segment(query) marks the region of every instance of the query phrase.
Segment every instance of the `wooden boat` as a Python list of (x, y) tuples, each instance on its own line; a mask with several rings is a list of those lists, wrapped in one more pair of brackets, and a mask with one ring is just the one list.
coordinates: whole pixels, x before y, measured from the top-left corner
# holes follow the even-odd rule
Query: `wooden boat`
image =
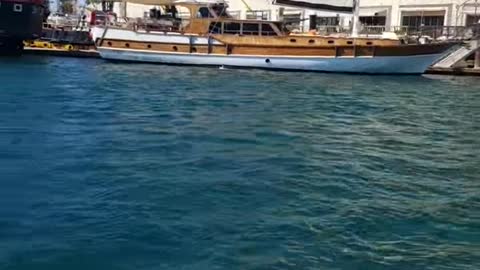
[[(287, 70), (296, 70), (332, 72), (381, 74), (414, 74), (423, 73), (432, 64), (442, 57), (451, 46), (451, 43), (419, 44), (406, 44), (394, 39), (366, 38), (358, 37), (355, 31), (358, 27), (354, 24), (354, 34), (349, 37), (333, 37), (304, 34), (292, 34), (285, 30), (282, 22), (271, 21), (239, 20), (230, 17), (227, 11), (227, 4), (222, 1), (202, 0), (201, 2), (193, 0), (130, 0), (147, 4), (166, 5), (165, 10), (174, 10), (157, 21), (156, 27), (142, 27), (142, 24), (132, 24), (128, 27), (104, 26), (95, 26), (92, 30), (92, 36), (96, 42), (97, 49), (103, 59), (171, 64), (225, 66)], [(176, 10), (180, 8), (188, 10), (190, 15), (189, 19), (180, 19), (176, 17)], [(352, 7), (353, 12), (359, 13)], [(354, 19), (358, 22), (358, 16)]]

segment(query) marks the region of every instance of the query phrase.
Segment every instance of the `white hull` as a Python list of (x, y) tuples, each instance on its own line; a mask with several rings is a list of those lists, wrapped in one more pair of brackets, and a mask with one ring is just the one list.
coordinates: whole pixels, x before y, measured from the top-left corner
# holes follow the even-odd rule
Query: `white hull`
[[(258, 68), (288, 70), (297, 70), (327, 72), (380, 74), (417, 74), (424, 73), (426, 69), (443, 55), (437, 54), (406, 56), (346, 57), (288, 56), (280, 56), (238, 55), (232, 54), (228, 55), (220, 54), (165, 52), (125, 48), (99, 47), (98, 50), (102, 58), (112, 60), (173, 64), (241, 67), (246, 68)], [(161, 43), (172, 44), (181, 44), (204, 45), (209, 43), (208, 39), (204, 37), (183, 35), (172, 33), (153, 33), (137, 32), (121, 29), (109, 29), (105, 32), (104, 28), (97, 27), (92, 30), (94, 39), (101, 38), (117, 40)], [(222, 45), (219, 41), (211, 40), (212, 45)]]
[(163, 53), (141, 50), (114, 49), (101, 47), (98, 50), (102, 58), (112, 60), (169, 64), (192, 65), (219, 66), (227, 66), (249, 68), (258, 68), (288, 70), (297, 70), (327, 72), (352, 73), (387, 74), (415, 74), (424, 73), (429, 66), (437, 59), (442, 56), (438, 54), (430, 55), (406, 56), (396, 57), (346, 57), (336, 58), (306, 57), (250, 56), (228, 55), (197, 54), (177, 53)]

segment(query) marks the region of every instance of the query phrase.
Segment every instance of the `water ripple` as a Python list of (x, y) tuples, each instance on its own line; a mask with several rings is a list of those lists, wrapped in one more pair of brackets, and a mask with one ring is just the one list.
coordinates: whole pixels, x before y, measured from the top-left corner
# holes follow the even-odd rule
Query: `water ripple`
[[(96, 60), (30, 57), (19, 60), (0, 59), (0, 169), (2, 187), (0, 191), (0, 269), (371, 269), (480, 269), (480, 141), (479, 137), (480, 89), (475, 78), (424, 76), (426, 77), (354, 76), (311, 73), (294, 73), (148, 65), (114, 64)], [(28, 80), (17, 74), (28, 74)]]

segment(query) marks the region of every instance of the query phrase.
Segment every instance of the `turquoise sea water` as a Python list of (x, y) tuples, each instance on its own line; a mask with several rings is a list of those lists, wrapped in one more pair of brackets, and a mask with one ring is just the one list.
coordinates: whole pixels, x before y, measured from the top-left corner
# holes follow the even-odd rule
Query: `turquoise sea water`
[(403, 76), (360, 76), (308, 73), (297, 73), (134, 64), (116, 64), (95, 60), (25, 56), (19, 59), (0, 59), (0, 269), (370, 269), (480, 269), (480, 87), (479, 78)]

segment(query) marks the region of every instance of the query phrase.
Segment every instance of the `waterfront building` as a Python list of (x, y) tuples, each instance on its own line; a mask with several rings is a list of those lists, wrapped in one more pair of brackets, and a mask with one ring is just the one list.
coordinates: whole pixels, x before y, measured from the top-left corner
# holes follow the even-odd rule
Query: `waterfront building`
[[(400, 26), (414, 27), (421, 26), (468, 26), (478, 22), (480, 18), (480, 1), (470, 0), (372, 0), (360, 0), (360, 14), (362, 23), (366, 25), (375, 26), (383, 26), (388, 29)], [(253, 17), (271, 19), (277, 19), (280, 12), (281, 7), (271, 4), (272, 1), (266, 0), (228, 0), (231, 10), (237, 10), (240, 15), (244, 18)], [(340, 14), (285, 8), (283, 12), (289, 16), (297, 16), (300, 21), (308, 21), (309, 14), (317, 14), (319, 17), (319, 24), (334, 25), (345, 23), (345, 20), (350, 20), (351, 16)]]
[[(377, 27), (384, 31), (393, 31), (399, 27), (410, 27), (429, 26), (433, 27), (450, 26), (469, 26), (476, 23), (480, 20), (480, 0), (361, 0), (360, 7), (360, 19), (363, 25), (369, 27)], [(308, 30), (310, 15), (318, 15), (317, 25), (327, 27), (333, 27), (338, 26), (347, 27), (351, 24), (352, 16), (347, 14), (340, 14), (288, 7), (283, 7), (272, 4), (273, 0), (227, 0), (232, 15), (241, 19), (252, 19), (275, 20), (283, 19), (291, 23), (292, 27), (303, 31)], [(114, 10), (119, 14), (129, 17), (142, 17), (146, 15), (151, 7), (129, 3), (117, 3)]]

